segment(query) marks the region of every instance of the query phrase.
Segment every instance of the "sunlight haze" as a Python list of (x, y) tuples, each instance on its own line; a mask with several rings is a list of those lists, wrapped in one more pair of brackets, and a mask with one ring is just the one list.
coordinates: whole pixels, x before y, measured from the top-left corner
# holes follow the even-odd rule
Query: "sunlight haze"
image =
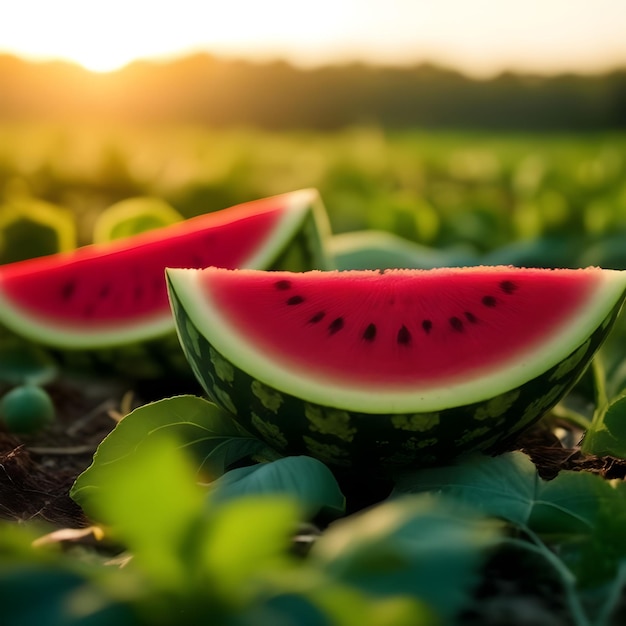
[(428, 61), (452, 66), (472, 74), (486, 76), (507, 69), (544, 73), (562, 71), (592, 72), (626, 65), (626, 3), (622, 0), (537, 0), (515, 1), (469, 0), (320, 0), (305, 5), (288, 0), (231, 0), (227, 3), (212, 3), (195, 0), (156, 3), (140, 0), (98, 2), (23, 0), (4, 10), (0, 24), (0, 51), (35, 60), (63, 59), (72, 61), (94, 71), (111, 71), (139, 58), (162, 59), (200, 51), (255, 60), (285, 59), (302, 66), (358, 61), (386, 64), (404, 64)]

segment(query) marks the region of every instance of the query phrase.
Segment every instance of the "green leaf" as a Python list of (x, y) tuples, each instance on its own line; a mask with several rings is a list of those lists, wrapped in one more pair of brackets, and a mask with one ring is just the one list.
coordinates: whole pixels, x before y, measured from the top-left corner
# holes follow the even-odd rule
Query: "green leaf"
[[(79, 559), (62, 551), (58, 544), (47, 544), (34, 547), (33, 542), (42, 535), (43, 527), (37, 524), (18, 524), (3, 521), (0, 525), (0, 599), (1, 623), (6, 624), (42, 624), (53, 626), (103, 626), (114, 623), (123, 626), (137, 626), (128, 603), (131, 597), (126, 584), (126, 573), (112, 568), (104, 568), (99, 558)], [(118, 593), (123, 586), (123, 593)]]
[(599, 456), (611, 456), (626, 459), (626, 395), (620, 397), (611, 403), (599, 416), (595, 417), (591, 426), (586, 432), (581, 446), (582, 452)]
[[(398, 493), (436, 491), (449, 495), (486, 514), (504, 519), (536, 535), (551, 546), (558, 545), (566, 566), (577, 573), (580, 584), (591, 586), (600, 584), (614, 574), (621, 559), (626, 559), (626, 488), (623, 483), (614, 484), (597, 475), (586, 472), (563, 471), (551, 481), (544, 481), (538, 475), (532, 462), (519, 451), (494, 457), (477, 456), (456, 465), (408, 472), (398, 479), (396, 489)], [(585, 573), (581, 565), (584, 561), (589, 565)], [(588, 552), (595, 545), (593, 556)]]
[(22, 564), (9, 570), (0, 569), (0, 604), (3, 624), (44, 624), (48, 626), (107, 626), (111, 624), (122, 626), (137, 626), (136, 619), (129, 606), (112, 601), (106, 594), (104, 588), (91, 584), (79, 574), (67, 571), (60, 566), (36, 566)]
[[(372, 596), (348, 585), (343, 585), (332, 579), (328, 579), (307, 593), (293, 594), (282, 594), (265, 603), (275, 611), (272, 621), (263, 622), (256, 620), (250, 621), (250, 626), (277, 626), (281, 624), (290, 626), (438, 626), (440, 621), (433, 611), (412, 597), (396, 595), (380, 598)], [(279, 615), (283, 617), (284, 621), (277, 619)]]
[(195, 481), (195, 474), (186, 454), (167, 433), (159, 437), (154, 437), (121, 462), (111, 464), (107, 469), (106, 479), (99, 486), (96, 497), (90, 499), (90, 512), (94, 513), (97, 519), (105, 520), (110, 525), (112, 534), (132, 552), (134, 561), (159, 589), (182, 591), (188, 586), (189, 564), (186, 560), (191, 538), (195, 536), (197, 522), (203, 511), (204, 491)]
[(396, 476), (395, 493), (443, 492), (486, 514), (518, 524), (526, 524), (530, 517), (537, 495), (537, 489), (540, 482), (535, 466), (525, 454), (517, 453), (504, 454), (494, 458), (480, 455), (468, 457), (464, 461), (454, 465), (403, 472)]
[(584, 438), (581, 444), (581, 449), (584, 453), (600, 456), (608, 455), (625, 458), (626, 450), (626, 429), (623, 424), (623, 415), (626, 410), (626, 390), (623, 385), (626, 372), (620, 350), (620, 356), (617, 360), (615, 356), (616, 351), (605, 343), (601, 350), (592, 363), (596, 393), (592, 421), (585, 430)]
[(534, 465), (526, 455), (520, 452), (514, 452), (492, 457), (477, 455), (455, 465), (406, 472), (396, 483), (396, 493), (440, 492), (449, 495), (471, 507), (488, 515), (504, 519), (511, 523), (528, 529), (545, 537), (551, 536), (576, 540), (594, 533), (604, 506), (619, 497), (614, 487), (599, 476), (585, 472), (563, 471), (554, 480), (546, 481), (540, 478)]
[(214, 493), (211, 494), (211, 501), (220, 501), (251, 494), (284, 494), (292, 497), (300, 504), (309, 516), (316, 514), (322, 510), (336, 517), (345, 512), (345, 499), (333, 474), (321, 461), (307, 456), (292, 456), (248, 467), (237, 468), (227, 472), (213, 483)]
[(226, 603), (228, 612), (238, 615), (235, 624), (254, 626), (399, 626), (432, 626), (436, 623), (431, 612), (407, 595), (401, 596), (395, 593), (383, 598), (373, 598), (350, 585), (349, 581), (340, 580), (317, 567), (310, 567), (308, 561), (297, 560), (291, 553), (291, 540), (299, 522), (300, 509), (292, 498), (281, 496), (247, 496), (215, 503), (210, 509), (204, 539), (195, 543), (194, 549), (201, 559), (204, 576), (211, 581), (211, 590)]
[(222, 597), (239, 606), (251, 600), (264, 579), (269, 577), (270, 573), (286, 569), (293, 570), (296, 565), (295, 557), (290, 556), (291, 540), (298, 526), (300, 511), (295, 501), (282, 497), (245, 497), (217, 504), (209, 508), (203, 536), (193, 547), (201, 564), (201, 569), (212, 582), (213, 587)]
[(71, 495), (85, 510), (89, 515), (93, 515), (93, 502), (97, 499), (99, 490), (107, 485), (111, 472), (115, 472), (118, 466), (124, 469), (132, 460), (132, 456), (139, 452), (143, 446), (148, 445), (152, 438), (168, 434), (197, 459), (197, 471), (208, 475), (207, 480), (220, 476), (230, 465), (243, 458), (263, 452), (265, 444), (248, 434), (236, 424), (230, 415), (213, 404), (201, 398), (193, 396), (177, 396), (137, 408), (123, 419), (98, 447), (91, 466), (78, 477), (71, 490)]
[(451, 617), (467, 605), (474, 587), (480, 579), (480, 569), (490, 549), (500, 540), (501, 523), (483, 517), (468, 509), (444, 498), (424, 494), (419, 496), (397, 498), (366, 511), (335, 522), (313, 547), (310, 553), (311, 562), (339, 580), (377, 597), (404, 594), (423, 600), (444, 616)]
[[(593, 529), (571, 547), (568, 554), (564, 556), (578, 575), (581, 585), (591, 587), (600, 582), (608, 581), (616, 576), (616, 571), (621, 569), (623, 574), (626, 566), (626, 499), (626, 484), (622, 482), (608, 482), (596, 476), (587, 475), (591, 477), (587, 481), (595, 493), (596, 499), (589, 507), (588, 519), (593, 512)], [(579, 496), (591, 501), (593, 493), (585, 492), (580, 483), (572, 487), (582, 492)], [(591, 478), (596, 479), (593, 485)]]
[[(380, 598), (371, 596), (355, 588), (337, 581), (316, 571), (307, 571), (305, 585), (300, 576), (284, 582), (285, 589), (281, 592), (253, 605), (249, 610), (238, 614), (233, 626), (409, 626), (439, 626), (441, 622), (438, 616), (422, 603), (411, 597), (398, 595)], [(290, 592), (289, 587), (297, 589)]]

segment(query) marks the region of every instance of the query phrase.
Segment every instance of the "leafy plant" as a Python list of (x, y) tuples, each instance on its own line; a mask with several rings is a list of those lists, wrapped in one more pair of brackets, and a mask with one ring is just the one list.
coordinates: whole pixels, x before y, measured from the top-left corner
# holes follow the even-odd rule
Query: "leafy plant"
[[(199, 559), (188, 552), (202, 553), (215, 570), (214, 590), (223, 592), (211, 601), (217, 606), (251, 592), (244, 591), (261, 571), (274, 586), (271, 606), (316, 608), (332, 615), (328, 624), (358, 623), (393, 624), (396, 615), (421, 605), (432, 607), (411, 614), (415, 620), (422, 614), (449, 622), (469, 602), (489, 550), (500, 541), (500, 523), (443, 499), (427, 495), (380, 504), (361, 516), (352, 516), (332, 525), (315, 542), (307, 558), (294, 569), (286, 539), (294, 535), (302, 522), (321, 512), (328, 519), (343, 514), (345, 500), (331, 472), (320, 461), (307, 457), (284, 457), (232, 469), (228, 466), (258, 451), (257, 446), (242, 445), (242, 434), (217, 407), (197, 397), (180, 396), (141, 407), (125, 417), (99, 448), (91, 467), (78, 478), (71, 494), (95, 519), (106, 521), (117, 540), (128, 546), (158, 585), (173, 585), (174, 590), (199, 577), (189, 571)], [(222, 476), (200, 487), (198, 468), (209, 462)], [(370, 596), (371, 615), (351, 612), (345, 607)], [(178, 453), (188, 465), (187, 476), (170, 471)], [(243, 599), (226, 610), (240, 614), (248, 610)], [(209, 521), (213, 538), (209, 540), (201, 529)], [(174, 443), (162, 449), (164, 437), (175, 435)], [(224, 448), (236, 451), (224, 462)], [(150, 476), (146, 475), (156, 459), (160, 459)], [(143, 464), (143, 473), (133, 469), (137, 463)], [(204, 506), (197, 503), (200, 488)], [(211, 433), (205, 442), (198, 434)]]
[(451, 500), (430, 494), (423, 494), (418, 497), (406, 497), (382, 504), (338, 522), (311, 550), (312, 563), (320, 563), (341, 580), (347, 581), (373, 596), (396, 593), (414, 594), (425, 600), (449, 621), (470, 604), (472, 591), (478, 584), (481, 568), (489, 551), (500, 542), (502, 526), (497, 520), (488, 518)]
[(614, 330), (612, 335), (613, 341), (603, 348), (594, 361), (593, 373), (594, 391), (594, 408), (591, 422), (585, 430), (584, 438), (581, 445), (581, 450), (586, 453), (601, 456), (611, 456), (626, 459), (626, 363), (622, 349), (625, 323), (622, 318)]
[[(518, 547), (541, 556), (557, 575), (563, 587), (573, 621), (577, 626), (602, 625), (607, 623), (616, 602), (626, 583), (626, 536), (623, 531), (626, 520), (626, 489), (624, 483), (611, 483), (589, 472), (564, 471), (551, 481), (541, 480), (533, 463), (519, 451), (494, 457), (476, 456), (456, 465), (410, 472), (397, 477), (396, 493), (436, 492), (446, 494), (487, 515), (505, 520), (522, 533), (520, 538), (509, 539)], [(592, 622), (588, 612), (594, 613)]]
[[(372, 597), (332, 569), (332, 559), (316, 562), (299, 558), (292, 549), (292, 538), (301, 520), (302, 510), (292, 497), (274, 495), (235, 497), (213, 502), (211, 492), (196, 482), (197, 472), (186, 452), (167, 434), (161, 433), (113, 465), (98, 489), (98, 498), (89, 501), (95, 518), (107, 520), (106, 538), (126, 547), (129, 555), (122, 570), (100, 559), (77, 559), (29, 547), (22, 529), (12, 531), (19, 541), (7, 543), (13, 558), (4, 557), (0, 572), (0, 598), (3, 602), (3, 617), (10, 623), (23, 623), (23, 618), (50, 615), (48, 623), (87, 625), (104, 623), (112, 618), (134, 626), (177, 623), (183, 614), (186, 624), (265, 625), (288, 624), (353, 626), (359, 624), (428, 626), (437, 622), (432, 610), (407, 589), (388, 589)], [(10, 601), (4, 595), (19, 588), (21, 600), (28, 591), (40, 599), (35, 610), (29, 603)]]
[(213, 482), (211, 486), (213, 491), (211, 501), (223, 501), (249, 494), (261, 495), (270, 494), (285, 494), (298, 501), (309, 516), (322, 512), (331, 517), (337, 517), (345, 513), (345, 499), (331, 471), (319, 460), (306, 456), (280, 458), (272, 462), (232, 469)]
[(174, 439), (197, 459), (197, 477), (207, 482), (223, 474), (226, 468), (244, 458), (257, 454), (276, 455), (267, 446), (247, 433), (233, 421), (228, 414), (213, 404), (195, 396), (179, 396), (155, 402), (138, 408), (123, 419), (114, 430), (100, 445), (89, 468), (79, 476), (72, 489), (71, 494), (89, 515), (100, 498), (99, 492), (109, 484), (109, 476), (117, 471), (118, 466), (124, 467), (134, 455), (140, 453), (143, 446), (150, 445), (151, 440), (166, 434)]

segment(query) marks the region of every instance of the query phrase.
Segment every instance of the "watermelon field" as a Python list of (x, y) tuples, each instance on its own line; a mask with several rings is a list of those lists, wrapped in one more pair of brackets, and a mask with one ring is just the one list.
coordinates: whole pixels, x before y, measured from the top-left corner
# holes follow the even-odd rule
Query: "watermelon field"
[[(329, 133), (186, 127), (112, 127), (15, 124), (0, 127), (0, 623), (59, 626), (206, 624), (241, 626), (616, 626), (626, 622), (626, 334), (624, 274), (593, 270), (560, 274), (549, 269), (599, 268), (626, 271), (626, 134), (566, 134), (394, 131), (362, 125)], [(420, 371), (432, 377), (465, 351), (477, 370), (443, 405), (435, 392), (422, 391), (423, 409), (400, 384), (395, 399), (374, 377), (360, 393), (343, 389), (363, 368), (354, 353), (296, 354), (293, 368), (274, 365), (253, 324), (234, 341), (222, 341), (254, 313), (262, 314), (261, 285), (292, 314), (315, 297), (324, 304), (307, 312), (309, 326), (328, 323), (328, 334), (340, 336), (347, 316), (332, 310), (345, 291), (386, 312), (351, 285), (309, 284), (303, 269), (375, 270), (372, 289), (397, 275), (384, 269), (466, 267), (471, 277), (495, 265), (515, 266), (486, 276), (498, 289), (496, 298), (481, 286), (479, 308), (445, 320), (450, 336), (459, 337), (478, 322), (524, 292), (513, 332), (497, 322), (497, 343), (441, 344), (420, 356)], [(126, 265), (178, 241), (190, 249), (191, 233), (206, 229), (208, 257), (194, 254), (181, 267), (253, 267), (239, 285), (229, 269), (205, 270), (202, 284), (192, 270), (157, 271)], [(157, 292), (172, 302), (163, 316), (130, 318), (126, 296), (113, 299), (119, 284), (128, 283), (136, 301)], [(423, 313), (417, 326), (401, 326), (395, 337), (397, 355), (416, 338), (433, 342), (438, 320)], [(481, 355), (509, 345), (504, 378), (481, 367)], [(297, 374), (331, 359), (335, 368), (326, 378), (328, 389)], [(445, 272), (430, 300), (445, 301), (457, 274)], [(288, 332), (289, 317), (283, 312), (263, 323), (271, 332)], [(379, 377), (394, 384), (404, 369), (393, 361)], [(361, 335), (371, 343), (386, 325), (379, 317)], [(224, 293), (223, 315), (210, 312), (198, 292), (217, 302)], [(80, 293), (97, 294), (98, 302), (77, 305)], [(241, 293), (253, 294), (245, 312), (237, 309)], [(96, 242), (108, 255), (83, 251)], [(317, 351), (314, 339), (297, 345)], [(557, 309), (569, 298), (573, 312)]]

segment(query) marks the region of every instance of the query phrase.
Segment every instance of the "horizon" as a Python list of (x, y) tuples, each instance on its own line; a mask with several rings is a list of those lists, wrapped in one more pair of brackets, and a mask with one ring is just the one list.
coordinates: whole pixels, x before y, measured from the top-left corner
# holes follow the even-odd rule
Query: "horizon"
[(359, 63), (377, 66), (412, 66), (426, 63), (452, 69), (474, 78), (489, 78), (505, 72), (540, 75), (604, 73), (626, 65), (626, 37), (622, 36), (626, 18), (626, 4), (619, 0), (598, 0), (593, 5), (582, 0), (528, 0), (524, 3), (510, 0), (494, 4), (488, 0), (440, 0), (437, 4), (418, 0), (348, 0), (320, 0), (312, 7), (299, 8), (286, 0), (267, 0), (262, 6), (242, 0), (231, 0), (230, 4), (214, 8), (196, 0), (177, 0), (176, 5), (110, 0), (107, 4), (87, 5), (77, 0), (57, 0), (43, 5), (35, 0), (25, 0), (12, 6), (0, 24), (0, 51), (35, 63), (63, 59), (97, 73), (114, 71), (138, 60), (161, 63), (203, 52), (220, 58), (262, 62), (282, 60), (300, 68)]
[(280, 57), (255, 58), (217, 53), (206, 50), (193, 50), (183, 53), (161, 57), (151, 57), (134, 59), (123, 65), (109, 70), (93, 70), (75, 60), (58, 57), (33, 57), (0, 50), (0, 58), (11, 59), (34, 67), (56, 66), (65, 67), (84, 72), (94, 78), (101, 78), (113, 77), (133, 67), (142, 66), (156, 69), (176, 64), (195, 57), (202, 57), (224, 63), (241, 63), (253, 66), (269, 66), (275, 64), (284, 64), (296, 70), (306, 72), (334, 68), (348, 68), (356, 66), (384, 70), (407, 70), (425, 68), (433, 68), (438, 71), (454, 73), (469, 80), (481, 82), (495, 80), (505, 75), (513, 75), (521, 78), (538, 79), (548, 79), (571, 75), (583, 78), (603, 77), (612, 73), (626, 71), (626, 60), (615, 65), (585, 70), (572, 70), (564, 69), (543, 72), (526, 69), (505, 67), (487, 75), (471, 73), (459, 67), (432, 59), (419, 59), (412, 62), (399, 63), (360, 59), (338, 59), (324, 63), (308, 64), (297, 63), (293, 59)]

